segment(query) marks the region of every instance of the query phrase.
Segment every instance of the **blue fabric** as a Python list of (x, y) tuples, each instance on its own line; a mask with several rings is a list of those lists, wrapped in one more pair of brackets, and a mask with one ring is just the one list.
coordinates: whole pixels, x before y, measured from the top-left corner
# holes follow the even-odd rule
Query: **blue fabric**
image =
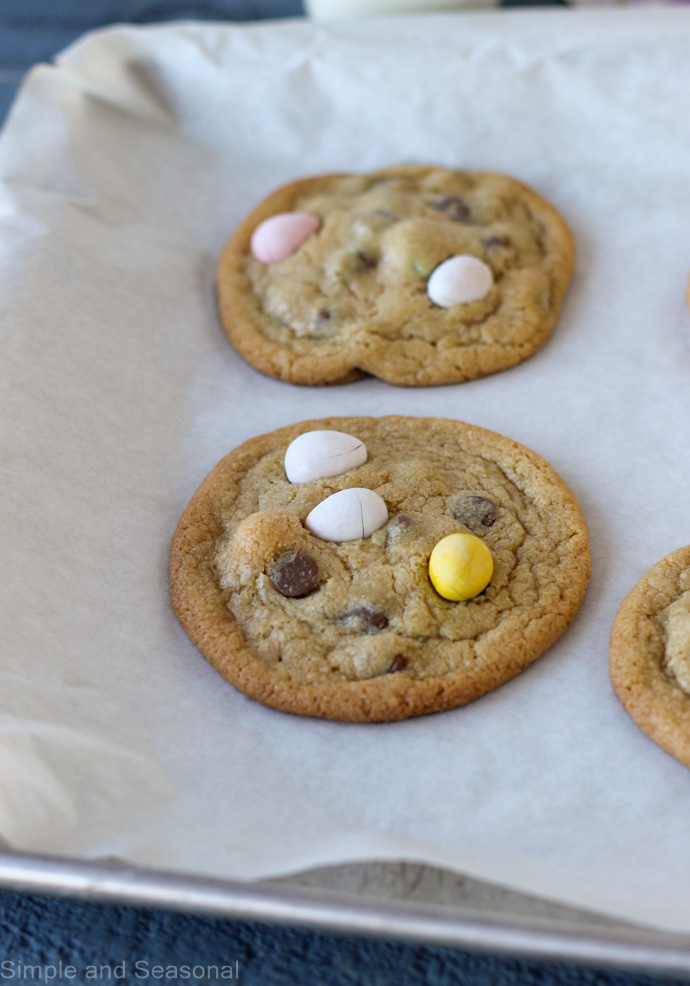
[[(245, 986), (450, 986), (660, 986), (673, 986), (672, 981), (653, 977), (471, 955), (444, 949), (383, 942), (158, 911), (90, 904), (8, 893), (0, 895), (0, 979), (9, 982), (215, 982), (214, 967), (234, 973), (239, 967), (239, 981)], [(296, 15), (302, 11), (301, 0), (208, 0), (204, 3), (181, 0), (58, 0), (0, 0), (0, 122), (6, 113), (24, 72), (36, 61), (47, 60), (83, 32), (113, 22), (149, 23), (189, 16), (237, 20)], [(204, 979), (194, 974), (210, 967)]]
[(101, 25), (116, 22), (151, 23), (183, 17), (240, 20), (296, 15), (304, 11), (301, 0), (87, 0), (36, 0), (0, 0), (0, 25), (23, 29), (64, 28), (83, 31)]
[(3, 121), (16, 94), (17, 89), (22, 76), (22, 72), (11, 73), (10, 72), (0, 73), (0, 123)]
[(114, 23), (129, 23), (146, 24), (188, 18), (215, 20), (245, 21), (302, 15), (304, 11), (303, 0), (87, 0), (0, 0), (0, 70), (24, 70), (39, 61), (47, 61), (83, 33)]
[[(84, 983), (124, 981), (134, 983), (177, 982), (230, 981), (227, 969), (244, 986), (393, 986), (611, 986), (679, 986), (681, 981), (531, 962), (471, 955), (444, 949), (337, 936), (329, 934), (181, 914), (0, 894), (0, 964), (0, 975), (7, 981), (38, 981), (36, 970), (22, 979), (7, 974), (24, 971), (22, 965), (62, 966), (63, 978), (44, 973), (43, 981)], [(71, 963), (77, 975), (69, 979), (63, 972)], [(88, 967), (103, 966), (98, 979)], [(225, 981), (219, 978), (225, 966)]]

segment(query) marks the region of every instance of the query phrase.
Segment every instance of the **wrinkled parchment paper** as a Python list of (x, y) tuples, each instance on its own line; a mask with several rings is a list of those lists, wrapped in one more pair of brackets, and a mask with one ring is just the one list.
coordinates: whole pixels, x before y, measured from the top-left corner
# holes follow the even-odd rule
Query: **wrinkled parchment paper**
[[(116, 29), (85, 38), (52, 66), (32, 71), (0, 139), (0, 381), (2, 385), (0, 835), (12, 848), (87, 857), (118, 857), (138, 864), (228, 877), (257, 878), (321, 864), (368, 858), (407, 858), (432, 862), (529, 892), (670, 929), (690, 931), (690, 773), (646, 739), (623, 711), (608, 685), (607, 648), (610, 626), (624, 593), (664, 554), (690, 541), (690, 320), (682, 294), (690, 260), (690, 17), (686, 9), (485, 13), (350, 22), (326, 27), (299, 21), (248, 28), (185, 24), (147, 29)], [(397, 724), (361, 726), (294, 718), (257, 706), (224, 682), (190, 644), (169, 609), (166, 566), (170, 537), (187, 499), (217, 460), (241, 441), (289, 422), (332, 414), (410, 413), (456, 417), (502, 432), (538, 451), (561, 473), (581, 502), (591, 530), (594, 572), (584, 607), (560, 643), (521, 677), (466, 709)], [(573, 227), (579, 249), (578, 269), (558, 329), (542, 351), (518, 367), (473, 383), (434, 389), (400, 390), (373, 379), (331, 389), (298, 388), (262, 377), (238, 359), (218, 325), (213, 288), (216, 255), (239, 219), (273, 187), (303, 174), (429, 161), (459, 167), (506, 171), (532, 184), (557, 205)]]

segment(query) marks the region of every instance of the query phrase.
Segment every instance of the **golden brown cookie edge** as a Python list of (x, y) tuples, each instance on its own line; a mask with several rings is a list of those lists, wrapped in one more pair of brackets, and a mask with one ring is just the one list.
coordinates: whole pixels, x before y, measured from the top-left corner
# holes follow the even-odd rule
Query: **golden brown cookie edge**
[(654, 624), (654, 616), (664, 606), (655, 607), (659, 594), (668, 588), (669, 580), (677, 580), (683, 570), (690, 566), (690, 544), (667, 555), (649, 569), (624, 598), (612, 626), (609, 649), (609, 663), (612, 686), (619, 700), (633, 720), (655, 743), (686, 766), (690, 767), (690, 698), (664, 673), (661, 663), (663, 644), (661, 628)]
[(416, 418), (394, 415), (382, 417), (378, 421), (439, 423), (460, 428), (478, 444), (491, 443), (505, 449), (521, 448), (523, 463), (538, 467), (549, 483), (549, 493), (560, 496), (560, 509), (569, 515), (574, 531), (568, 545), (571, 556), (572, 575), (562, 597), (563, 609), (557, 613), (549, 612), (526, 627), (511, 648), (511, 657), (497, 669), (492, 665), (491, 643), (487, 645), (487, 654), (472, 676), (464, 670), (422, 681), (409, 679), (404, 672), (362, 681), (324, 682), (316, 686), (292, 685), (285, 669), (270, 668), (252, 654), (237, 623), (225, 604), (230, 594), (219, 590), (212, 567), (216, 542), (212, 534), (221, 530), (214, 507), (217, 490), (240, 485), (235, 477), (281, 442), (289, 442), (303, 432), (322, 427), (356, 432), (358, 418), (338, 417), (300, 422), (248, 440), (227, 455), (200, 485), (181, 517), (173, 539), (170, 560), (171, 601), (175, 612), (190, 638), (210, 663), (232, 684), (250, 698), (284, 712), (343, 721), (362, 722), (394, 721), (451, 709), (469, 703), (510, 680), (531, 665), (565, 632), (582, 604), (591, 569), (588, 532), (578, 501), (552, 466), (534, 452), (497, 433), (452, 419)]
[[(230, 237), (220, 255), (216, 278), (219, 312), (224, 331), (237, 352), (253, 367), (266, 375), (295, 384), (320, 385), (350, 382), (367, 373), (394, 385), (407, 386), (443, 385), (476, 379), (509, 368), (530, 357), (543, 346), (555, 328), (574, 269), (576, 252), (574, 238), (566, 221), (551, 203), (525, 183), (511, 176), (490, 172), (462, 172), (476, 178), (507, 178), (518, 187), (534, 213), (539, 215), (552, 240), (552, 263), (553, 293), (551, 313), (527, 346), (492, 345), (467, 347), (465, 354), (472, 350), (472, 369), (461, 369), (452, 365), (450, 359), (439, 360), (439, 365), (409, 371), (396, 369), (393, 360), (380, 366), (380, 359), (357, 359), (357, 365), (352, 366), (352, 355), (340, 344), (323, 345), (316, 354), (299, 355), (291, 352), (289, 348), (266, 338), (258, 327), (257, 304), (244, 265), (252, 234), (258, 224), (278, 212), (291, 211), (296, 199), (349, 176), (345, 173), (334, 173), (300, 179), (279, 187), (253, 209)], [(372, 178), (419, 177), (444, 166), (396, 166), (367, 172)]]
[(304, 356), (290, 352), (289, 348), (266, 338), (258, 327), (256, 314), (257, 308), (251, 284), (244, 270), (244, 259), (249, 252), (251, 237), (257, 225), (276, 213), (292, 211), (296, 199), (345, 176), (339, 172), (327, 175), (294, 181), (278, 188), (265, 199), (244, 219), (224, 246), (217, 265), (216, 282), (219, 313), (224, 331), (233, 346), (247, 363), (263, 374), (290, 383), (313, 386), (351, 382), (363, 376), (363, 371), (351, 366), (343, 347), (336, 345), (325, 345), (319, 349), (318, 360), (311, 354)]

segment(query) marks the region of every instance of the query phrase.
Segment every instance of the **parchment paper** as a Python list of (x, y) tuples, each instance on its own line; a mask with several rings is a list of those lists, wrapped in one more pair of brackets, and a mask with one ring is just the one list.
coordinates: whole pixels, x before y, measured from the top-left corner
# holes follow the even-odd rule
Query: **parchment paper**
[[(1, 521), (0, 834), (11, 847), (249, 879), (358, 858), (408, 858), (436, 863), (515, 888), (665, 928), (690, 931), (690, 772), (648, 741), (623, 711), (608, 685), (607, 650), (610, 626), (624, 593), (664, 554), (690, 541), (690, 321), (682, 293), (690, 261), (690, 12), (649, 8), (633, 10), (486, 13), (355, 21), (326, 27), (300, 22), (246, 28), (185, 24), (149, 29), (116, 29), (85, 38), (51, 67), (37, 67), (21, 92), (0, 142), (2, 473)], [(502, 432), (538, 451), (563, 475), (583, 506), (592, 536), (594, 572), (584, 607), (565, 636), (523, 676), (469, 707), (396, 725), (360, 726), (301, 719), (270, 711), (244, 698), (218, 676), (188, 641), (169, 608), (166, 570), (169, 542), (180, 512), (200, 481), (226, 452), (248, 437), (308, 416), (396, 413), (454, 416)], [(579, 249), (578, 269), (558, 329), (542, 351), (518, 367), (473, 383), (436, 389), (398, 389), (372, 379), (336, 389), (298, 388), (259, 376), (236, 356), (217, 323), (213, 287), (216, 255), (239, 219), (273, 187), (303, 174), (429, 161), (459, 167), (506, 171), (532, 184), (557, 205), (573, 227)]]

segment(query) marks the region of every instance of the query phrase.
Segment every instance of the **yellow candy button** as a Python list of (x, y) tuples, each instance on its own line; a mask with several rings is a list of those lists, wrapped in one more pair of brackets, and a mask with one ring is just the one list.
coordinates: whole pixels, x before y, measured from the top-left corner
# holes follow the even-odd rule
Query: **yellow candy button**
[(493, 560), (489, 550), (481, 539), (469, 533), (454, 533), (440, 540), (432, 551), (429, 562), (429, 576), (436, 591), (444, 598), (453, 601), (467, 600), (476, 596), (486, 588), (493, 574)]

